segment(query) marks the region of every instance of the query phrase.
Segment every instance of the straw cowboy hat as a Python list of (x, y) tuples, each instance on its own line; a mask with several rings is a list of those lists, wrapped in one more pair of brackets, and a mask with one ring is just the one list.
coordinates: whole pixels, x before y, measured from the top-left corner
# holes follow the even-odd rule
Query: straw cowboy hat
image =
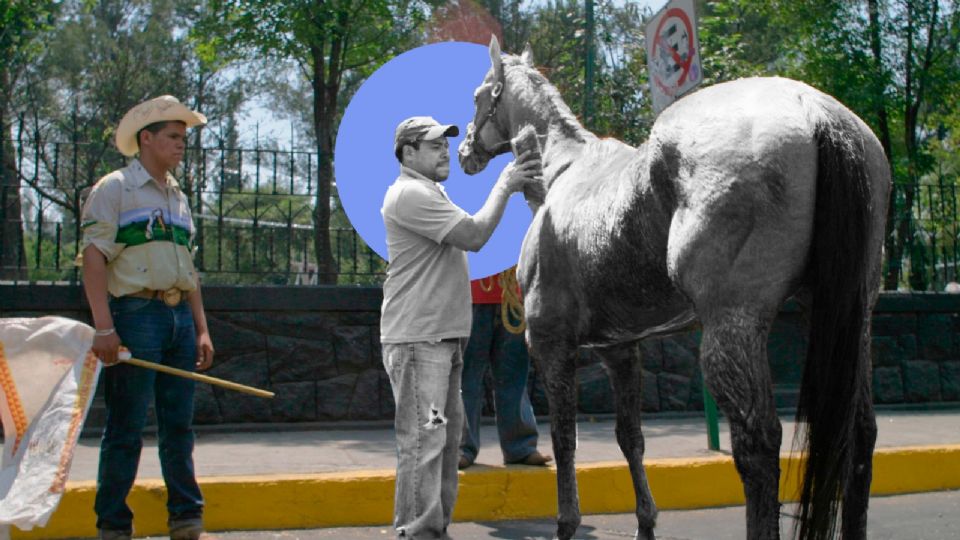
[(137, 139), (138, 132), (148, 125), (158, 122), (167, 121), (183, 121), (188, 128), (206, 124), (207, 120), (203, 114), (191, 110), (172, 96), (164, 95), (144, 102), (135, 106), (126, 113), (119, 123), (116, 134), (116, 145), (122, 154), (129, 157), (135, 156), (139, 149)]

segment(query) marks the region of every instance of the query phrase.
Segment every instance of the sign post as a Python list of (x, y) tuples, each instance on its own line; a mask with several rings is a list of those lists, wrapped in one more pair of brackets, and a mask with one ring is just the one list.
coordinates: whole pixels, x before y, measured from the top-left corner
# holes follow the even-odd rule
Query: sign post
[(654, 113), (658, 114), (682, 95), (698, 85), (702, 80), (702, 64), (699, 52), (699, 42), (697, 34), (697, 23), (693, 0), (671, 0), (647, 23), (645, 37), (652, 102)]

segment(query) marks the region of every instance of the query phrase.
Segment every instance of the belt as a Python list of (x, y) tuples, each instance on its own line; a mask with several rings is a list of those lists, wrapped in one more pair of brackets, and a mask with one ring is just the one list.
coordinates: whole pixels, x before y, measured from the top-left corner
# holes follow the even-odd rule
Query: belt
[(166, 290), (160, 290), (144, 289), (124, 296), (130, 297), (161, 300), (169, 307), (175, 307), (185, 300), (187, 296), (186, 292), (174, 287)]

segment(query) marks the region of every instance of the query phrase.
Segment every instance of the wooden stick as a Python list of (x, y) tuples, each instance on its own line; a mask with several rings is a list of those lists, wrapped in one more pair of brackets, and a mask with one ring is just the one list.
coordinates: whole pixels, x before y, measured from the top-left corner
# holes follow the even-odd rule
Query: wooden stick
[(118, 355), (118, 360), (129, 364), (186, 378), (218, 386), (243, 393), (266, 398), (272, 398), (276, 395), (272, 392), (209, 376), (180, 369), (162, 365), (152, 362), (133, 358), (128, 351), (121, 351)]

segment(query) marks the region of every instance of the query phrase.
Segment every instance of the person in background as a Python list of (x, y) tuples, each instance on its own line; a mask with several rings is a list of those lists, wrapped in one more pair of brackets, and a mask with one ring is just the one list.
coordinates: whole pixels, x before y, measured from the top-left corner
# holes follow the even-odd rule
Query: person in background
[(473, 321), (472, 333), (465, 352), (462, 379), (462, 395), (465, 411), (465, 423), (460, 448), (459, 468), (464, 469), (472, 465), (478, 456), (480, 445), (480, 419), (484, 395), (484, 377), (488, 370), (492, 370), (494, 406), (500, 444), (504, 463), (546, 466), (553, 458), (537, 451), (538, 432), (533, 409), (527, 390), (527, 384), (530, 362), (523, 335), (522, 305), (514, 267), (499, 274), (472, 281)]

